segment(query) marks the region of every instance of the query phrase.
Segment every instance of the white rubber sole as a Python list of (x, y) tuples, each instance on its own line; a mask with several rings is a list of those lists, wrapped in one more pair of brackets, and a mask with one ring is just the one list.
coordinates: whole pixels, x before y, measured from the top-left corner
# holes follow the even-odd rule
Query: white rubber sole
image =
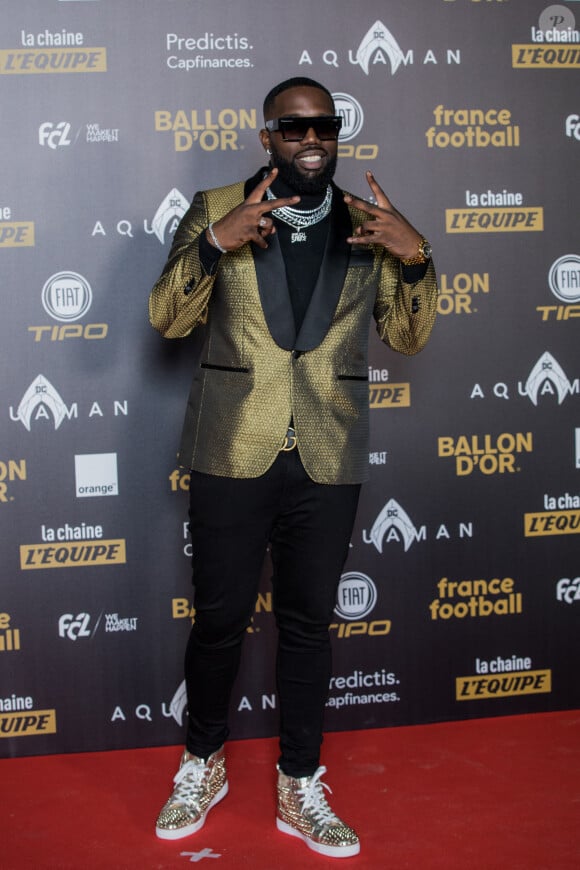
[(276, 823), (278, 830), (289, 835), (302, 839), (309, 848), (315, 852), (333, 858), (351, 857), (360, 853), (360, 842), (349, 846), (330, 846), (314, 842), (301, 832), (276, 816)]
[(155, 833), (158, 838), (166, 840), (178, 840), (192, 835), (201, 829), (204, 825), (209, 811), (227, 795), (229, 787), (227, 780), (218, 793), (214, 797), (208, 806), (205, 812), (198, 821), (190, 825), (175, 829), (166, 829), (155, 827)]

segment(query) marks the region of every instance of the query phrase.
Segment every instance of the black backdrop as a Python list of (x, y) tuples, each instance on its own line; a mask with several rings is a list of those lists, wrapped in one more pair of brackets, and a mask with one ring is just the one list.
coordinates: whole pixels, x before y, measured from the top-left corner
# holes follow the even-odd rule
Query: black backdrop
[[(345, 123), (337, 181), (365, 196), (364, 170), (370, 167), (393, 201), (432, 242), (441, 285), (440, 314), (429, 346), (415, 358), (398, 357), (372, 336), (369, 399), (372, 407), (371, 480), (364, 490), (333, 626), (335, 661), (328, 705), (328, 729), (341, 730), (576, 707), (579, 699), (577, 626), (580, 607), (579, 384), (580, 246), (578, 216), (580, 2), (549, 5), (537, 0), (440, 0), (388, 3), (366, 0), (345, 11), (329, 0), (278, 5), (250, 0), (126, 0), (122, 4), (99, 0), (4, 0), (0, 60), (1, 153), (0, 244), (1, 281), (0, 486), (1, 542), (0, 660), (0, 753), (18, 755), (180, 743), (184, 708), (181, 663), (191, 615), (186, 473), (174, 463), (196, 340), (165, 342), (147, 324), (147, 296), (165, 261), (172, 233), (196, 190), (248, 177), (263, 160), (257, 136), (263, 95), (275, 82), (299, 73), (319, 79), (334, 93)], [(274, 630), (267, 567), (232, 706), (233, 737), (272, 735), (278, 727), (273, 674)]]

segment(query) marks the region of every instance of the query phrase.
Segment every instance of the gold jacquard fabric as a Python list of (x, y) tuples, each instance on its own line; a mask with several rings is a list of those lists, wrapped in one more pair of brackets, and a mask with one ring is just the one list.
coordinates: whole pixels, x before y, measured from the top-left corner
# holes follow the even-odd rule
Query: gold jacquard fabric
[[(219, 476), (254, 477), (263, 474), (278, 456), (291, 417), (294, 422), (301, 459), (310, 477), (318, 482), (334, 484), (362, 482), (368, 475), (368, 428), (369, 400), (367, 348), (369, 323), (374, 315), (381, 340), (400, 353), (415, 354), (425, 346), (435, 320), (438, 283), (431, 263), (423, 280), (409, 286), (403, 283), (400, 262), (381, 247), (371, 245), (363, 265), (350, 262), (329, 328), (317, 347), (297, 356), (275, 343), (264, 317), (251, 245), (223, 254), (215, 274), (206, 276), (200, 263), (198, 240), (204, 229), (243, 201), (243, 183), (198, 193), (178, 229), (165, 269), (150, 295), (150, 320), (165, 338), (186, 337), (198, 324), (205, 323), (205, 338), (200, 363), (193, 376), (179, 454), (182, 465)], [(368, 216), (355, 209), (349, 209), (354, 228)], [(262, 292), (280, 292), (280, 288), (261, 287)]]

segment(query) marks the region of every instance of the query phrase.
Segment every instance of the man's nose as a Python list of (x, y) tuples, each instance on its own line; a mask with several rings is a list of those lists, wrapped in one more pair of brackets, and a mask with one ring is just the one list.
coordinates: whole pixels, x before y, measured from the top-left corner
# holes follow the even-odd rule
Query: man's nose
[(301, 141), (304, 142), (319, 142), (318, 136), (314, 127), (309, 127)]

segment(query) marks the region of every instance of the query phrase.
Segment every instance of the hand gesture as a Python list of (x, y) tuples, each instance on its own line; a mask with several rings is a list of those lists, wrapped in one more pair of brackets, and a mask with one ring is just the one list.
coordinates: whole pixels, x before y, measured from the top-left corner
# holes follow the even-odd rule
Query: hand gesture
[(345, 195), (345, 202), (369, 214), (369, 220), (364, 222), (354, 230), (354, 235), (348, 238), (347, 242), (354, 244), (378, 244), (386, 248), (396, 257), (402, 259), (410, 259), (416, 255), (422, 237), (397, 209), (392, 204), (369, 170), (366, 174), (367, 180), (377, 204), (375, 205), (366, 201), (350, 195)]
[[(249, 195), (246, 200), (222, 218), (213, 224), (213, 229), (221, 247), (227, 251), (236, 250), (249, 242), (253, 242), (262, 248), (268, 248), (266, 238), (276, 232), (273, 220), (268, 213), (275, 209), (290, 205), (294, 205), (301, 200), (299, 196), (262, 201), (266, 191), (278, 174), (278, 169), (274, 168), (268, 174), (254, 189)], [(206, 230), (207, 240), (215, 247), (210, 235)]]

